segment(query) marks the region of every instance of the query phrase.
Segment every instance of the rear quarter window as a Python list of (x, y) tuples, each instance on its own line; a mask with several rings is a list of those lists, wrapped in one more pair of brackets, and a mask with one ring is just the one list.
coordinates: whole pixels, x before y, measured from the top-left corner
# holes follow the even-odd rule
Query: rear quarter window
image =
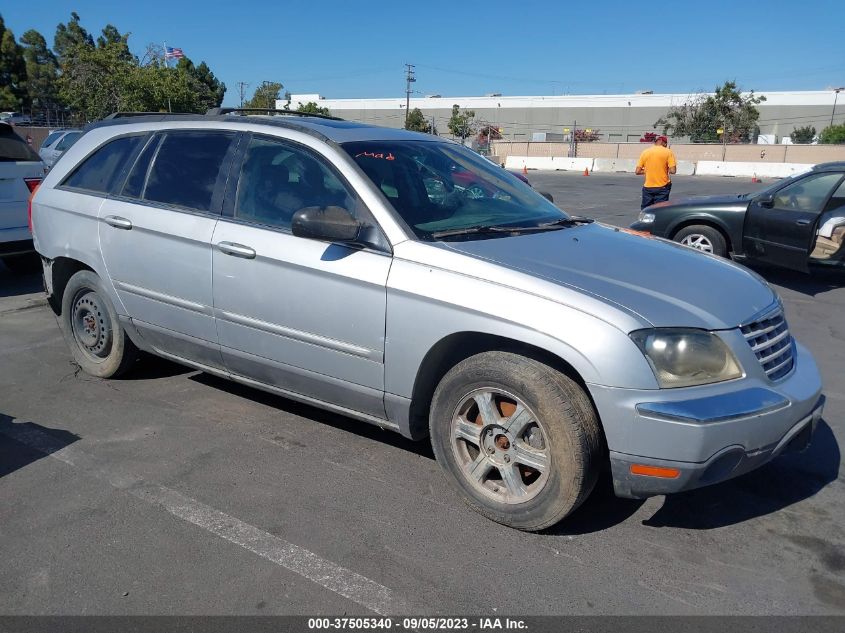
[(131, 135), (117, 138), (107, 143), (96, 150), (90, 155), (62, 182), (61, 186), (101, 193), (107, 193), (111, 191), (117, 182), (128, 160), (140, 145), (145, 135)]

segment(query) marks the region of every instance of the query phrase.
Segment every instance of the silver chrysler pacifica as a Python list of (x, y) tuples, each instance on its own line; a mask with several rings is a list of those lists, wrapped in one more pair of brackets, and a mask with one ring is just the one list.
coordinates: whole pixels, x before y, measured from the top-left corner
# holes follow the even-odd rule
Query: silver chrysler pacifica
[(427, 135), (315, 116), (253, 115), (218, 108), (207, 115), (115, 115), (90, 127), (49, 173), (33, 199), (31, 211), (35, 245), (42, 258), (46, 291), (76, 363), (91, 375), (108, 378), (130, 370), (139, 350), (421, 439), (428, 436), (444, 474), (469, 505), (490, 519), (523, 530), (542, 530), (572, 513), (589, 495), (602, 469), (609, 467), (617, 496), (641, 498), (696, 488), (740, 475), (786, 452), (806, 448), (822, 413), (821, 379), (813, 358), (790, 334), (781, 301), (765, 281), (747, 269), (686, 247), (569, 215), (513, 175), (457, 144)]

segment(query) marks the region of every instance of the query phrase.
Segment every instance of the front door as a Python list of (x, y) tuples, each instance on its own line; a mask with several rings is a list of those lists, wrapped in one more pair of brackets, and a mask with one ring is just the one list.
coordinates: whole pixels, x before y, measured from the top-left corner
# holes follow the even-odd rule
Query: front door
[(770, 198), (759, 196), (752, 200), (746, 214), (744, 229), (744, 249), (750, 258), (805, 272), (808, 270), (808, 257), (814, 243), (817, 220), (832, 192), (842, 178), (842, 173), (811, 173), (806, 176), (788, 184), (774, 192)]
[(212, 275), (211, 240), (220, 212), (230, 153), (236, 133), (216, 131), (169, 131), (152, 136), (136, 161), (120, 193), (104, 202), (100, 210), (100, 242), (108, 273), (125, 308), (147, 343), (162, 353), (216, 368), (222, 368), (212, 306)]
[(297, 394), (379, 417), (385, 417), (383, 402), (386, 282), (392, 259), (390, 254), (379, 249), (327, 243), (293, 236), (290, 231), (292, 214), (301, 208), (339, 206), (351, 211), (378, 231), (364, 206), (340, 174), (315, 152), (303, 146), (276, 138), (255, 136), (247, 143), (238, 182), (227, 194), (226, 212), (218, 223), (213, 238), (214, 309), (224, 362), (231, 373)]

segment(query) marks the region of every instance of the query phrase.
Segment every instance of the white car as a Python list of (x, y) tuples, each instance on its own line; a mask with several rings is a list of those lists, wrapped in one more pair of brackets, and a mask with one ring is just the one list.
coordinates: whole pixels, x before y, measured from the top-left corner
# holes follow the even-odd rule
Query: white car
[(43, 178), (45, 169), (42, 162), (32, 148), (15, 133), (11, 125), (0, 122), (0, 258), (6, 266), (14, 271), (26, 269), (35, 261), (31, 230), (28, 219), (28, 200)]
[(47, 167), (52, 167), (63, 153), (76, 142), (83, 132), (76, 129), (65, 129), (51, 132), (43, 142), (39, 151), (39, 155)]

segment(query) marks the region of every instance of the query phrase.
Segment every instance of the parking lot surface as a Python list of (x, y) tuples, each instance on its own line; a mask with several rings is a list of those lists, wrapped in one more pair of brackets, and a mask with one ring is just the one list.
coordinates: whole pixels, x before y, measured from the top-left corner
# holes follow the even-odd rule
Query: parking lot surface
[[(814, 353), (825, 381), (826, 411), (813, 443), (805, 453), (783, 457), (739, 479), (689, 493), (640, 501), (615, 499), (607, 478), (575, 515), (544, 534), (519, 533), (488, 521), (464, 506), (447, 485), (426, 443), (415, 443), (363, 423), (230, 383), (159, 359), (148, 358), (126, 379), (105, 381), (89, 377), (75, 368), (51, 311), (43, 303), (38, 276), (14, 277), (0, 268), (0, 613), (9, 614), (658, 614), (845, 614), (845, 490), (841, 457), (845, 429), (845, 278), (757, 269), (783, 296), (792, 333)], [(640, 177), (623, 174), (528, 173), (535, 188), (551, 192), (561, 208), (622, 226), (632, 223), (638, 214)], [(676, 177), (672, 198), (693, 194), (740, 193), (760, 186), (739, 179)]]

